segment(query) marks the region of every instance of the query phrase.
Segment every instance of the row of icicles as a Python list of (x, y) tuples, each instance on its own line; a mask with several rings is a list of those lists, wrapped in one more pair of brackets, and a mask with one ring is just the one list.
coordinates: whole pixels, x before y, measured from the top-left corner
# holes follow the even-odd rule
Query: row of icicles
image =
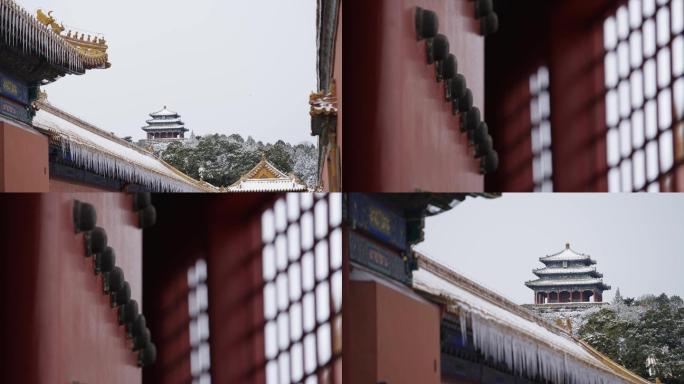
[(20, 50), (23, 54), (43, 56), (49, 63), (67, 68), (72, 73), (83, 73), (86, 69), (100, 67), (106, 63), (106, 56), (98, 58), (82, 55), (64, 39), (39, 22), (30, 14), (12, 0), (0, 0), (0, 42)]

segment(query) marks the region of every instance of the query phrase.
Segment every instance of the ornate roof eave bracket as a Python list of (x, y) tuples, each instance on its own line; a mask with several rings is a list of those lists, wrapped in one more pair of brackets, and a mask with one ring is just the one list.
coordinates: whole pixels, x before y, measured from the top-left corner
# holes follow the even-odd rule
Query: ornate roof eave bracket
[(335, 83), (333, 83), (330, 92), (323, 91), (312, 93), (309, 98), (310, 110), (310, 115), (312, 119), (311, 128), (311, 135), (316, 136), (323, 135), (329, 132), (335, 132), (336, 130), (338, 109), (338, 102)]
[(323, 176), (325, 160), (328, 156), (328, 152), (336, 145), (338, 102), (335, 82), (332, 82), (330, 92), (323, 91), (312, 93), (309, 98), (311, 122), (311, 136), (318, 136), (318, 151), (317, 176), (320, 182)]

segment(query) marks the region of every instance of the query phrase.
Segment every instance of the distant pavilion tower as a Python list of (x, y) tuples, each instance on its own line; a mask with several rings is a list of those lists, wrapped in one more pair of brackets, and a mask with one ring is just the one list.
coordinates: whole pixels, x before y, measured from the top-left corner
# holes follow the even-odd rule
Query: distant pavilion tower
[(178, 113), (168, 110), (165, 105), (162, 110), (149, 114), (153, 118), (146, 121), (148, 126), (142, 128), (147, 134), (147, 140), (167, 140), (184, 139), (184, 133), (188, 131), (181, 120)]
[(541, 262), (545, 264), (544, 268), (536, 269), (532, 272), (540, 278), (524, 284), (534, 291), (534, 301), (536, 305), (542, 304), (565, 303), (588, 303), (593, 296), (593, 302), (597, 303), (602, 302), (602, 295), (603, 291), (612, 289), (609, 285), (604, 284), (602, 279), (603, 275), (596, 271), (595, 262), (589, 255), (578, 253), (570, 248), (570, 244), (566, 244), (565, 249), (558, 253), (539, 258)]

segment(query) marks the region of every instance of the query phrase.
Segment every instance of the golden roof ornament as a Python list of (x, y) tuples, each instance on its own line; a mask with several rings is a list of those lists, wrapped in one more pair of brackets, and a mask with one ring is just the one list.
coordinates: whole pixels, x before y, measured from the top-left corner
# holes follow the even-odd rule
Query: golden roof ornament
[(37, 17), (38, 21), (47, 26), (51, 27), (54, 33), (58, 34), (58, 35), (62, 33), (65, 29), (63, 24), (57, 24), (54, 17), (52, 17), (53, 11), (49, 11), (46, 15), (41, 9), (37, 9)]
[[(44, 13), (42, 9), (38, 9), (36, 17), (39, 22), (48, 27), (68, 43), (79, 51), (80, 54), (88, 58), (99, 60), (107, 60), (107, 51), (108, 47), (104, 38), (93, 35), (82, 33), (70, 30), (64, 35), (65, 28), (62, 22), (58, 24), (52, 15), (53, 11)], [(104, 68), (109, 68), (111, 65), (107, 61)]]
[(310, 115), (313, 116), (325, 115), (330, 116), (336, 116), (338, 111), (338, 102), (336, 94), (336, 85), (333, 81), (330, 92), (321, 91), (310, 94), (309, 105), (310, 103)]

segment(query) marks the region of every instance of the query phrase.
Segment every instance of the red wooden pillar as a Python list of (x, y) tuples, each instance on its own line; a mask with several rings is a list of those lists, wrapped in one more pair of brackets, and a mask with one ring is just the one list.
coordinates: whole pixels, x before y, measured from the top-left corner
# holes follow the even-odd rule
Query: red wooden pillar
[[(208, 265), (210, 266), (208, 279), (209, 297), (211, 305), (209, 311), (210, 317), (212, 381), (229, 383), (238, 382), (258, 384), (265, 382), (264, 371), (264, 345), (261, 246), (261, 211), (254, 215), (229, 225), (221, 225), (222, 217), (216, 217), (208, 235)], [(226, 357), (230, 357), (230, 363), (226, 364)]]
[(146, 230), (144, 243), (146, 314), (158, 348), (158, 360), (145, 373), (145, 381), (160, 383), (191, 383), (188, 299), (187, 271), (199, 258), (207, 261), (207, 272), (210, 358), (210, 372), (212, 382), (260, 384), (264, 382), (264, 352), (261, 247), (261, 211), (274, 200), (275, 195), (265, 194), (243, 194), (232, 196), (190, 196), (154, 195), (152, 200), (158, 211), (157, 225)]

